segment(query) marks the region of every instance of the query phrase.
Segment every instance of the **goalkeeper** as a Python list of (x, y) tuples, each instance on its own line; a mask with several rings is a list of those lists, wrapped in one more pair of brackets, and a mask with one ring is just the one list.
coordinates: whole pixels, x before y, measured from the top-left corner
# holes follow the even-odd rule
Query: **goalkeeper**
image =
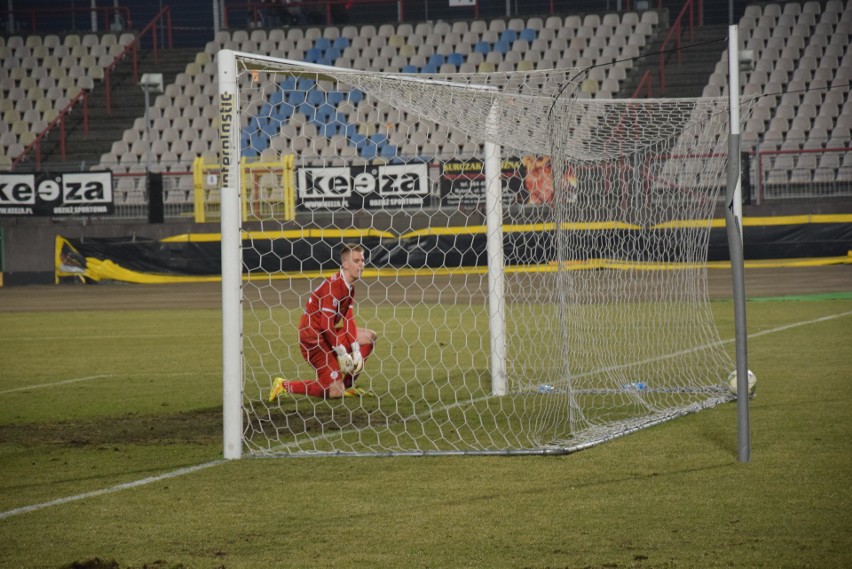
[(361, 277), (365, 263), (364, 249), (359, 245), (343, 245), (340, 257), (341, 267), (340, 271), (322, 282), (311, 294), (299, 324), (299, 339), (301, 355), (316, 369), (316, 380), (286, 380), (279, 377), (274, 379), (268, 400), (273, 403), (281, 393), (304, 394), (321, 398), (335, 398), (366, 395), (364, 391), (353, 386), (364, 366), (364, 361), (372, 352), (377, 336), (374, 331), (357, 327), (354, 318), (354, 283)]

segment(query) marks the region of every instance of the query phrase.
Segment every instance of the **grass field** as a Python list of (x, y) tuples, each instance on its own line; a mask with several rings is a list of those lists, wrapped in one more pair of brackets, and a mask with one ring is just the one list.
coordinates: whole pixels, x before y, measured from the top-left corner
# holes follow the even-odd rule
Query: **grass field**
[[(759, 376), (758, 394), (751, 406), (752, 462), (737, 463), (736, 405), (725, 405), (664, 424), (576, 454), (559, 457), (304, 458), (221, 461), (221, 350), (219, 309), (204, 308), (0, 311), (0, 567), (243, 568), (278, 567), (852, 567), (852, 349), (852, 294), (749, 303), (750, 366)], [(731, 303), (717, 300), (711, 304), (723, 339), (733, 337)]]

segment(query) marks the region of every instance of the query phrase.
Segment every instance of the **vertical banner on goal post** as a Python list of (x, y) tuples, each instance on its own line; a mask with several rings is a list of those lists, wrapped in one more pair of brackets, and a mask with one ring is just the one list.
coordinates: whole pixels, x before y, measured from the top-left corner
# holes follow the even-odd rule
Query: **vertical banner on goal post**
[(218, 74), (219, 134), (221, 170), (218, 180), (221, 200), (222, 317), (223, 341), (223, 452), (225, 459), (239, 459), (242, 454), (242, 336), (243, 328), (241, 298), (242, 265), (241, 216), (240, 136), (238, 79), (235, 55), (232, 50), (221, 50), (218, 54)]

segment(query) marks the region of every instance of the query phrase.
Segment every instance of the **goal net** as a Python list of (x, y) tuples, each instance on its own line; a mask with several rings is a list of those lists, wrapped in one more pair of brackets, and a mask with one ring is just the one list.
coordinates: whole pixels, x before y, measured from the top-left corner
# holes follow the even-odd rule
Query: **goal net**
[[(732, 399), (724, 382), (734, 365), (718, 335), (708, 297), (705, 263), (714, 209), (726, 180), (728, 107), (727, 98), (620, 100), (590, 98), (582, 89), (585, 73), (575, 69), (480, 74), (416, 75), (334, 68), (225, 50), (219, 53), (220, 117), (223, 171), (222, 202), (226, 455), (238, 455), (497, 453), (566, 453)], [(338, 251), (343, 243), (361, 243), (368, 257), (365, 272), (355, 286), (356, 320), (379, 337), (356, 385), (370, 395), (336, 400), (287, 394), (270, 403), (266, 398), (274, 377), (313, 380), (315, 371), (300, 355), (297, 324), (312, 290), (340, 268)], [(284, 155), (293, 165), (272, 182), (239, 175), (240, 163), (279, 163)], [(270, 186), (289, 189), (291, 216), (261, 203)], [(256, 204), (246, 213), (239, 204)]]

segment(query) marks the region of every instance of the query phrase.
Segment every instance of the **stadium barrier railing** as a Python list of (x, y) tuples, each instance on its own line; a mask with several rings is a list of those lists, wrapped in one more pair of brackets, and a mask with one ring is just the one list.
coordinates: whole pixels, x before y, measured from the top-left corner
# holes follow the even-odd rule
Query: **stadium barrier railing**
[(60, 110), (58, 116), (49, 123), (36, 137), (30, 144), (25, 147), (22, 153), (12, 160), (12, 169), (21, 164), (33, 153), (35, 158), (34, 162), (36, 170), (41, 168), (41, 146), (52, 132), (58, 128), (60, 158), (66, 160), (66, 122), (79, 102), (82, 107), (82, 126), (84, 135), (88, 136), (89, 126), (88, 91), (80, 90), (70, 101), (67, 106)]
[[(107, 114), (112, 112), (112, 75), (116, 70), (129, 56), (132, 63), (132, 77), (136, 83), (139, 79), (139, 70), (138, 63), (139, 51), (143, 46), (143, 40), (150, 35), (151, 50), (154, 63), (159, 63), (159, 48), (170, 49), (173, 43), (171, 12), (170, 6), (164, 6), (144, 28), (137, 33), (135, 37), (115, 59), (112, 64), (104, 69), (104, 83)], [(165, 38), (161, 40), (159, 32), (161, 26), (164, 31)], [(164, 41), (166, 45), (160, 46), (160, 41)]]
[[(162, 24), (165, 31), (165, 48), (172, 48), (172, 33), (171, 10), (169, 6), (165, 6), (134, 38), (104, 71), (105, 107), (108, 114), (112, 113), (112, 75), (128, 58), (132, 64), (132, 78), (137, 83), (139, 78), (138, 55), (144, 39), (149, 35), (154, 63), (158, 62), (160, 42), (157, 25)], [(43, 131), (37, 134), (35, 140), (24, 148), (23, 152), (12, 160), (12, 170), (22, 164), (34, 153), (34, 162), (37, 169), (41, 167), (41, 147), (51, 133), (58, 127), (60, 159), (66, 160), (66, 122), (78, 104), (82, 102), (82, 128), (85, 135), (89, 133), (89, 123), (88, 92), (84, 88), (72, 98), (68, 105), (60, 111), (59, 116), (48, 124)]]
[[(284, 154), (276, 161), (249, 161), (243, 158), (240, 166), (241, 178), (241, 186), (247, 190), (242, 193), (242, 221), (272, 216), (278, 219), (291, 220), (295, 218), (295, 157), (291, 154)], [(193, 190), (192, 201), (195, 222), (201, 223), (220, 218), (219, 178), (222, 165), (207, 163), (200, 157), (193, 163)]]
[[(686, 0), (683, 6), (671, 26), (659, 49), (657, 76), (657, 96), (664, 96), (666, 87), (666, 66), (669, 59), (674, 56), (678, 65), (682, 60), (682, 45), (683, 39), (687, 33), (690, 38), (694, 37), (695, 28), (701, 25), (703, 20), (703, 0)], [(654, 96), (654, 73), (649, 68), (643, 75), (633, 93), (632, 98), (646, 97), (650, 98)], [(662, 9), (662, 1), (658, 7)]]
[[(852, 196), (852, 148), (848, 147), (781, 149), (762, 149), (758, 148), (752, 153), (752, 175), (756, 205), (761, 205), (772, 201), (796, 199), (839, 198)], [(820, 166), (823, 156), (837, 156), (836, 165), (830, 167)]]

